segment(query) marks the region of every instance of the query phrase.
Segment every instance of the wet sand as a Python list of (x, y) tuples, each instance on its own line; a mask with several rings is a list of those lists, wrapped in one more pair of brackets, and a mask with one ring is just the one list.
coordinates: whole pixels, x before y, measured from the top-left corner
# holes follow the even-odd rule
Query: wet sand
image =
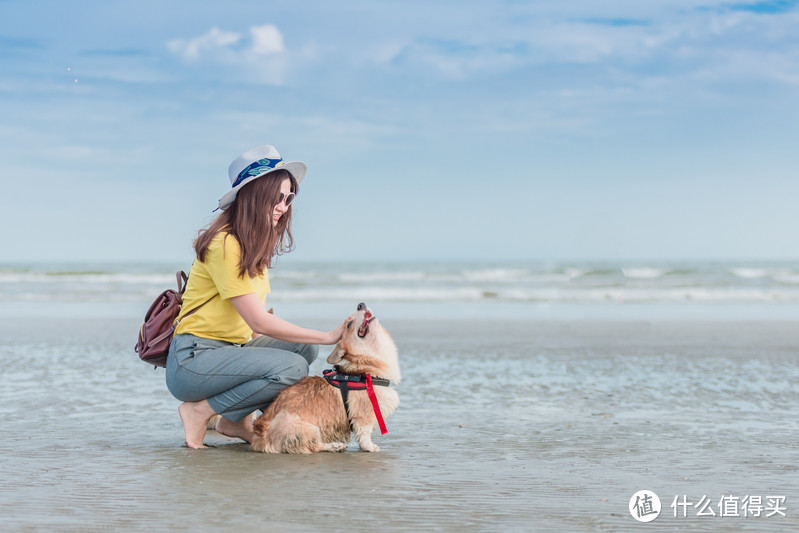
[[(793, 321), (655, 322), (619, 321), (393, 321), (385, 323), (399, 345), (403, 376), (400, 409), (387, 422), (389, 434), (374, 439), (384, 450), (373, 454), (359, 452), (353, 443), (346, 453), (299, 456), (256, 454), (244, 444), (209, 431), (205, 441), (215, 448), (194, 451), (183, 446), (177, 404), (164, 387), (162, 369), (155, 371), (138, 361), (132, 350), (137, 319), (68, 319), (43, 325), (31, 318), (5, 318), (0, 326), (0, 412), (6, 431), (0, 442), (0, 529), (7, 531), (223, 531), (244, 530), (305, 531), (429, 530), (440, 531), (789, 531), (799, 529), (799, 421), (799, 323)], [(723, 496), (786, 496), (787, 517), (719, 517), (718, 501)], [(660, 518), (649, 524), (638, 524), (627, 511), (630, 497), (641, 488), (656, 492), (663, 504)], [(686, 518), (672, 516), (671, 502), (677, 494), (697, 502), (703, 495), (711, 500), (717, 517), (699, 517), (691, 507)], [(321, 356), (311, 371), (318, 374), (326, 366)]]

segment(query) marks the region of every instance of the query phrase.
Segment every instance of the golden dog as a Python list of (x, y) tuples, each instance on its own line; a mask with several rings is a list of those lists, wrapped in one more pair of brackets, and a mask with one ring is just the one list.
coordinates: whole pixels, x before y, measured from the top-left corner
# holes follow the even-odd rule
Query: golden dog
[[(250, 445), (254, 451), (273, 453), (315, 453), (321, 451), (341, 452), (347, 448), (353, 431), (361, 450), (371, 452), (380, 450), (372, 441), (371, 435), (378, 421), (366, 390), (349, 390), (347, 411), (345, 411), (340, 390), (329, 383), (322, 377), (307, 377), (283, 390), (255, 422), (255, 437)], [(327, 359), (328, 363), (338, 365), (338, 372), (345, 374), (366, 374), (399, 383), (400, 379), (397, 350), (392, 338), (365, 304), (361, 303), (348, 323), (342, 338)], [(391, 414), (399, 404), (398, 394), (391, 386), (376, 386), (374, 390), (381, 414), (385, 417)]]

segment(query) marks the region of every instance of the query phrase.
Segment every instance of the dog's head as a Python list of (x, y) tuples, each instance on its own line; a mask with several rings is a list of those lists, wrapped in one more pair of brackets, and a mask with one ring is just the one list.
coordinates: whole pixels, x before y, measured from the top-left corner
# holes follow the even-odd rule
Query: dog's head
[(360, 303), (357, 307), (356, 313), (350, 317), (341, 339), (327, 359), (329, 364), (337, 364), (342, 372), (349, 373), (366, 373), (396, 382), (400, 381), (400, 373), (398, 363), (397, 350), (392, 339), (379, 320), (364, 303)]

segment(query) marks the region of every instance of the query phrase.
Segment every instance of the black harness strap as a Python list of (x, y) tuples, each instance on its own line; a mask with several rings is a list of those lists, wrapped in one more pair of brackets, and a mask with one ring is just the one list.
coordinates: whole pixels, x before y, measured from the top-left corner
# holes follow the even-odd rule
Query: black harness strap
[[(355, 432), (354, 429), (348, 405), (348, 396), (350, 390), (366, 390), (367, 386), (366, 379), (366, 374), (348, 374), (339, 372), (338, 366), (334, 369), (330, 369), (323, 371), (323, 376), (329, 384), (339, 389), (344, 404), (345, 412), (351, 431)], [(376, 377), (371, 377), (372, 384), (375, 386), (388, 386), (392, 383), (387, 379)]]
[(349, 410), (348, 399), (349, 388), (345, 386), (344, 387), (338, 386), (340, 391), (343, 403), (345, 409), (345, 413), (351, 432), (355, 431)]
[[(366, 389), (366, 374), (349, 374), (339, 372), (338, 368), (323, 371), (323, 376), (329, 383), (337, 388), (342, 388), (342, 383), (345, 388), (356, 389)], [(389, 380), (371, 375), (372, 384), (375, 386), (388, 386), (392, 383)]]

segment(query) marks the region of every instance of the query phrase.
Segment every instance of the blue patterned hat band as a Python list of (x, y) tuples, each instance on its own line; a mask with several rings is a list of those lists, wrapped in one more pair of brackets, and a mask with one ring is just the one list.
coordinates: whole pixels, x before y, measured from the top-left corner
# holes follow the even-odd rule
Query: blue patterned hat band
[(275, 159), (263, 158), (254, 162), (242, 170), (232, 185), (232, 187), (236, 187), (238, 185), (245, 179), (252, 176), (257, 176), (274, 169), (282, 164), (283, 160), (281, 158)]

